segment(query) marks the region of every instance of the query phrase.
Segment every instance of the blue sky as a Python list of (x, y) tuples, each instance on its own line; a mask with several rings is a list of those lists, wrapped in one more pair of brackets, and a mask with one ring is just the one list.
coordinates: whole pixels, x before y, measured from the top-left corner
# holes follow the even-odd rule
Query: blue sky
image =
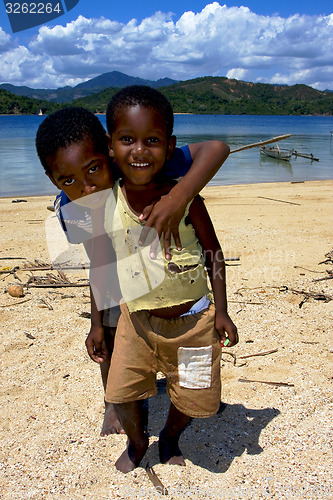
[(255, 82), (286, 84), (304, 83), (320, 90), (333, 89), (333, 27), (332, 0), (322, 0), (315, 2), (307, 0), (273, 0), (266, 2), (255, 0), (220, 2), (197, 0), (171, 0), (167, 2), (138, 0), (123, 2), (81, 0), (71, 11), (46, 25), (13, 34), (6, 16), (4, 4), (0, 3), (0, 83), (9, 83), (37, 88), (55, 88), (67, 85), (74, 85), (105, 72), (116, 70), (132, 75), (153, 80), (166, 77), (182, 80), (208, 75), (221, 76)]

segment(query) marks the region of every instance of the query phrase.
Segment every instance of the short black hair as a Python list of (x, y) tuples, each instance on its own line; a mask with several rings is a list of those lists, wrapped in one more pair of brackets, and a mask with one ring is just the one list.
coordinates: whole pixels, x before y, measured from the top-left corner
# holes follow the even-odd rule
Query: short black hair
[(47, 159), (53, 158), (60, 148), (65, 148), (74, 143), (78, 143), (84, 140), (90, 139), (94, 145), (96, 152), (108, 155), (108, 141), (106, 136), (106, 132), (98, 117), (91, 112), (81, 107), (70, 107), (57, 111), (46, 117), (39, 127), (36, 136), (36, 147), (39, 158), (46, 172), (52, 173)]
[(161, 115), (166, 125), (168, 138), (171, 137), (173, 130), (174, 118), (172, 106), (167, 98), (159, 91), (151, 87), (143, 85), (132, 85), (124, 88), (117, 92), (111, 99), (107, 108), (106, 118), (108, 133), (112, 134), (116, 125), (117, 116), (125, 107), (141, 106), (152, 109)]

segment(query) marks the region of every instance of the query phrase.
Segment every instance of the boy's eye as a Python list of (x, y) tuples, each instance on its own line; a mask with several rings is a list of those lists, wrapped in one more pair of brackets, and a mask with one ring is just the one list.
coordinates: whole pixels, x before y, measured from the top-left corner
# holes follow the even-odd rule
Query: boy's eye
[(159, 142), (159, 138), (157, 137), (152, 137), (148, 138), (147, 142), (151, 144), (153, 144)]
[(89, 173), (95, 173), (99, 168), (99, 166), (97, 165), (95, 165), (91, 167), (90, 168), (88, 172)]
[(122, 136), (120, 140), (124, 143), (129, 144), (130, 144), (134, 141), (133, 140), (130, 136)]
[(64, 185), (67, 186), (68, 186), (72, 185), (75, 181), (75, 179), (71, 178), (70, 179), (66, 179), (66, 181), (64, 181)]

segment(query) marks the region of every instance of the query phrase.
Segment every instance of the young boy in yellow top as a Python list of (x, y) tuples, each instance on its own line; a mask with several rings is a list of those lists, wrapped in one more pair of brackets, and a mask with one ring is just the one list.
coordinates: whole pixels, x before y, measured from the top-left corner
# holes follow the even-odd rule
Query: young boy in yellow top
[[(37, 153), (48, 177), (61, 191), (55, 203), (56, 213), (70, 243), (83, 243), (90, 257), (94, 241), (91, 224), (91, 210), (80, 205), (81, 199), (86, 199), (92, 193), (98, 193), (112, 187), (117, 174), (113, 160), (109, 156), (107, 135), (98, 117), (83, 108), (71, 107), (56, 112), (46, 117), (38, 129), (36, 140)], [(187, 202), (194, 197), (213, 176), (228, 156), (229, 148), (225, 143), (216, 140), (189, 145), (177, 150), (175, 155), (168, 164), (168, 172), (177, 178), (183, 176), (181, 180), (168, 195), (144, 208), (142, 214), (142, 220), (146, 220), (146, 227), (154, 227), (159, 235), (163, 234), (167, 250), (172, 233), (179, 243), (178, 226)], [(88, 352), (92, 360), (100, 364), (103, 383), (105, 388), (113, 348), (114, 334), (119, 316), (117, 307), (112, 308), (113, 314), (108, 309), (104, 311), (102, 322), (98, 311), (98, 321), (95, 320), (95, 303), (92, 295), (92, 313), (91, 330), (86, 342)], [(105, 435), (117, 432), (123, 432), (118, 420), (115, 415), (112, 404), (106, 402), (105, 414), (101, 434)], [(106, 237), (105, 246), (109, 245), (108, 252), (113, 253), (111, 242)]]
[[(227, 306), (224, 258), (211, 221), (201, 198), (197, 197), (188, 205), (178, 228), (182, 246), (174, 245), (170, 260), (165, 258), (162, 251), (153, 260), (149, 258), (149, 250), (140, 248), (138, 241), (141, 223), (139, 216), (145, 206), (158, 197), (167, 196), (175, 184), (165, 177), (163, 169), (166, 159), (173, 155), (176, 139), (173, 135), (173, 112), (170, 104), (160, 92), (145, 86), (134, 86), (123, 89), (111, 99), (107, 112), (107, 123), (110, 136), (110, 154), (114, 157), (123, 177), (115, 186), (106, 203), (105, 218), (105, 229), (112, 239), (117, 258), (118, 273), (123, 300), (115, 341), (105, 398), (112, 403), (128, 437), (128, 446), (116, 462), (116, 467), (125, 474), (138, 466), (148, 448), (148, 438), (145, 432), (141, 401), (156, 393), (156, 372), (163, 371), (167, 381), (167, 388), (171, 401), (168, 418), (159, 438), (160, 462), (173, 464), (186, 465), (178, 444), (179, 438), (191, 417), (207, 417), (216, 413), (219, 407), (221, 394), (220, 371), (220, 359), (221, 345), (234, 346), (238, 341), (237, 329), (227, 313)], [(214, 305), (207, 285), (206, 266), (214, 295)]]

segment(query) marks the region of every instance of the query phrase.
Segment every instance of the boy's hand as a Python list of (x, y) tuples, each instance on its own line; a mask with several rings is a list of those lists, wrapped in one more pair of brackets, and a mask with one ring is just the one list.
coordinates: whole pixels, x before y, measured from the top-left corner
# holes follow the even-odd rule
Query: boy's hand
[(92, 325), (89, 333), (86, 340), (85, 344), (89, 355), (92, 360), (97, 363), (102, 363), (108, 357), (108, 353), (104, 339), (104, 326), (98, 326)]
[(215, 327), (220, 337), (221, 341), (221, 346), (224, 347), (226, 346), (231, 347), (237, 344), (239, 339), (238, 338), (237, 328), (227, 313), (216, 312), (215, 317)]
[(163, 233), (164, 239), (164, 249), (166, 259), (171, 260), (171, 236), (174, 237), (176, 248), (181, 251), (182, 246), (179, 234), (178, 226), (184, 214), (185, 210), (184, 204), (169, 194), (163, 196), (158, 200), (153, 202), (145, 208), (140, 216), (141, 221), (145, 220), (147, 221), (140, 235), (140, 244), (144, 244), (153, 227), (159, 237), (156, 237), (151, 244), (150, 251), (151, 257), (155, 258), (159, 239)]

